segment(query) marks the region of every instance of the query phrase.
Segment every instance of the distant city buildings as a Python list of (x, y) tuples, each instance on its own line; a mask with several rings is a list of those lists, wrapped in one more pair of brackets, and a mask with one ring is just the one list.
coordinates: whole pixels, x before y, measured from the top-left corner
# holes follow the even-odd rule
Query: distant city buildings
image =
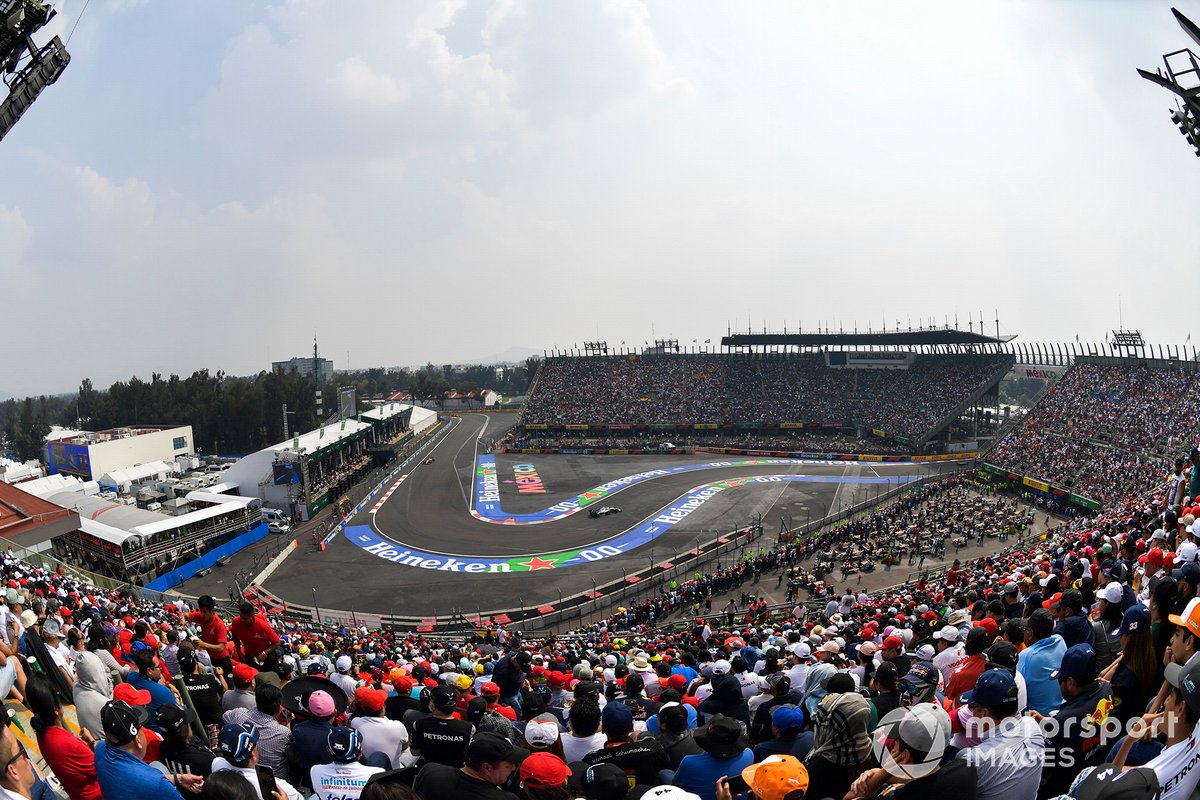
[(271, 367), (273, 372), (286, 374), (295, 371), (304, 376), (312, 376), (315, 368), (318, 372), (318, 378), (333, 376), (334, 366), (332, 360), (323, 358), (301, 357), (295, 357), (285, 361), (273, 361)]

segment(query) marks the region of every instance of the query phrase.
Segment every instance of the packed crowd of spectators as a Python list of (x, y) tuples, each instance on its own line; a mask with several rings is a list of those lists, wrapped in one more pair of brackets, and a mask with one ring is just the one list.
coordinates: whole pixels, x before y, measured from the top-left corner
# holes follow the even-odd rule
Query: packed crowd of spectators
[(1019, 503), (1015, 498), (980, 491), (972, 478), (956, 476), (924, 485), (920, 490), (905, 494), (889, 506), (838, 524), (831, 529), (805, 538), (802, 544), (801, 557), (813, 556), (820, 575), (839, 571), (842, 577), (882, 564), (886, 567), (905, 564), (923, 568), (927, 557), (937, 561), (952, 548), (956, 553), (963, 547), (992, 537), (1003, 543), (1011, 536), (1021, 536), (1032, 526), (1034, 510)]
[[(773, 609), (749, 593), (714, 609), (713, 597), (777, 573), (780, 584), (804, 558), (859, 532), (869, 542), (903, 526), (954, 532), (1021, 522), (1009, 499), (979, 494), (960, 482), (945, 482), (822, 539), (749, 553), (742, 563), (662, 589), (661, 598), (691, 613), (685, 631), (654, 627), (672, 608), (632, 608), (567, 634), (530, 640), (499, 625), (467, 638), (274, 624), (249, 604), (226, 618), (204, 597), (199, 606), (138, 602), (5, 557), (3, 676), (12, 699), (28, 707), (41, 754), (70, 798), (265, 797), (458, 798), (730, 798), (745, 790), (762, 799), (955, 796), (969, 798), (1109, 797), (1102, 782), (1120, 773), (1137, 788), (1119, 796), (1185, 800), (1200, 774), (1187, 768), (1200, 749), (1200, 613), (1197, 527), (1191, 506), (1161, 508), (1167, 492), (1096, 518), (1062, 522), (1044, 538), (1025, 538), (995, 553), (873, 595), (848, 587), (820, 603)], [(0, 729), (1, 788), (15, 797), (47, 797), (51, 789), (23, 752), (17, 731)], [(73, 702), (81, 731), (66, 723), (62, 707)]]
[(1074, 366), (1025, 418), (1020, 431), (1006, 436), (987, 457), (988, 462), (1053, 483), (1105, 504), (1127, 498), (1130, 492), (1167, 473), (1174, 458), (1187, 451), (1200, 433), (1200, 373), (1140, 366), (1105, 366), (1082, 364)]
[[(749, 551), (739, 563), (664, 586), (652, 597), (574, 631), (531, 639), (493, 624), (481, 635), (438, 636), (363, 628), (327, 629), (265, 615), (249, 603), (223, 615), (212, 600), (155, 602), (96, 587), (4, 554), (0, 569), (0, 693), (28, 712), (41, 757), (67, 797), (115, 800), (194, 797), (446, 800), (524, 798), (776, 800), (939, 797), (1017, 800), (1188, 800), (1200, 780), (1200, 504), (1200, 451), (1114, 501), (1102, 515), (1062, 520), (1041, 536), (1006, 537), (1030, 525), (1030, 511), (957, 478), (939, 482), (824, 534)], [(997, 535), (997, 551), (874, 593), (825, 585), (818, 601), (769, 608), (756, 587), (798, 579), (807, 559), (917, 556), (932, 542)], [(0, 727), (0, 797), (53, 798), (57, 793), (24, 747), (20, 717)], [(684, 630), (659, 624), (681, 610), (688, 616)], [(63, 712), (73, 704), (77, 726)]]
[(924, 435), (941, 422), (1000, 369), (1005, 357), (997, 355), (917, 355), (906, 369), (844, 369), (827, 367), (822, 354), (764, 356), (746, 355), (674, 355), (550, 358), (545, 361), (521, 419), (524, 424), (576, 424), (767, 423), (806, 422), (856, 424), (914, 438)]
[(557, 436), (514, 428), (494, 443), (493, 449), (515, 448), (558, 449), (680, 449), (729, 448), (792, 452), (877, 454), (898, 454), (910, 452), (911, 448), (890, 440), (872, 436), (861, 437), (800, 431), (784, 432), (772, 435), (734, 431), (702, 433), (674, 432), (636, 432), (621, 436), (615, 434), (589, 436), (569, 435)]

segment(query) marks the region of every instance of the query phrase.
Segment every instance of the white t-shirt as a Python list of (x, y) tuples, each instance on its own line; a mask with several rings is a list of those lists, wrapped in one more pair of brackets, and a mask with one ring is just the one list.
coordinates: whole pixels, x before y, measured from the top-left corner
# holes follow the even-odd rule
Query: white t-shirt
[(75, 674), (73, 664), (69, 656), (69, 649), (64, 646), (60, 640), (58, 645), (54, 647), (47, 646), (47, 650), (55, 665), (63, 668), (73, 679)]
[(560, 736), (560, 741), (563, 747), (564, 755), (564, 760), (567, 764), (582, 760), (588, 753), (603, 749), (606, 739), (605, 734), (598, 732), (590, 737), (577, 737), (568, 733)]
[(383, 717), (354, 717), (349, 725), (359, 732), (363, 740), (362, 750), (364, 755), (380, 752), (388, 756), (394, 768), (398, 768), (409, 741), (409, 735), (403, 723)]
[(964, 646), (961, 642), (954, 645), (943, 650), (934, 656), (932, 663), (941, 673), (942, 681), (948, 684), (950, 679), (953, 667), (964, 657)]
[(809, 667), (806, 663), (793, 664), (786, 672), (790, 681), (790, 685), (793, 690), (797, 690), (803, 693), (807, 690), (807, 675)]
[(356, 800), (360, 795), (367, 781), (372, 775), (383, 772), (381, 768), (369, 767), (357, 762), (346, 764), (333, 763), (313, 766), (310, 771), (310, 776), (315, 795), (318, 800)]
[(357, 687), (357, 680), (348, 674), (336, 673), (329, 679), (345, 692), (348, 697), (353, 698)]
[(743, 698), (748, 700), (760, 692), (761, 680), (758, 676), (751, 672), (747, 672), (733, 675), (737, 678), (741, 687)]
[(1195, 729), (1189, 738), (1164, 749), (1153, 759), (1144, 765), (1155, 770), (1162, 788), (1161, 800), (1186, 800), (1195, 788), (1200, 776), (1200, 735)]

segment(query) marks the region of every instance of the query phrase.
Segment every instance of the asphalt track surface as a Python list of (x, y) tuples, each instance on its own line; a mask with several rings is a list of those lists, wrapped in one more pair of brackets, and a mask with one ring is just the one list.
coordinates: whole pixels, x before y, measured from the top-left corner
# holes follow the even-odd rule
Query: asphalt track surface
[[(445, 617), (457, 610), (465, 614), (537, 604), (558, 604), (562, 598), (660, 563), (762, 517), (766, 542), (772, 544), (785, 515), (796, 526), (874, 497), (915, 476), (951, 471), (955, 465), (801, 462), (706, 468), (651, 478), (611, 493), (592, 504), (620, 506), (622, 513), (593, 519), (585, 509), (541, 524), (508, 524), (473, 517), (479, 472), (477, 441), (482, 432), (491, 437), (498, 433), (495, 416), (468, 414), (446, 421), (450, 429), (428, 453), (436, 459), (432, 464), (415, 463), (390, 495), (379, 494), (322, 553), (305, 541), (266, 582), (265, 588), (289, 603), (311, 605), (315, 588), (319, 607), (396, 616)], [(692, 456), (629, 456), (495, 455), (496, 476), (503, 513), (519, 517), (579, 498), (581, 494), (616, 479), (655, 470), (720, 463), (723, 457), (708, 453)], [(573, 561), (527, 571), (469, 574), (397, 564), (352, 542), (356, 529), (407, 553), (407, 548), (457, 558), (522, 559), (615, 542), (699, 486), (733, 480), (735, 485), (713, 495), (646, 544), (591, 562)], [(737, 478), (776, 477), (772, 482), (737, 485)], [(538, 493), (520, 493), (518, 478), (543, 491)], [(541, 482), (530, 484), (531, 468)]]

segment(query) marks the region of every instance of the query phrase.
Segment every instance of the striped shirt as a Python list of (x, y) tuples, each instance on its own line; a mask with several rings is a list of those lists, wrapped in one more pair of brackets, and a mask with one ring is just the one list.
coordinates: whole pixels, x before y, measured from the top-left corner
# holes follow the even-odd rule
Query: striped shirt
[(241, 724), (249, 721), (259, 729), (258, 752), (258, 763), (270, 767), (278, 778), (290, 782), (290, 773), (286, 753), (290, 742), (291, 732), (274, 718), (255, 709), (235, 708), (224, 713), (223, 720), (225, 724)]

